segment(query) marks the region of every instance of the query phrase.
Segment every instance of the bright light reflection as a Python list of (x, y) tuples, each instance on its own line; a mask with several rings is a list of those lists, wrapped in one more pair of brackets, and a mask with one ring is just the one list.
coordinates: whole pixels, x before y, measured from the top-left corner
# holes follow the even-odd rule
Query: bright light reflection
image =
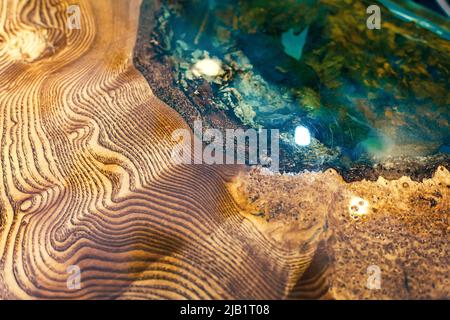
[(222, 73), (221, 62), (216, 59), (207, 58), (197, 61), (194, 66), (192, 72), (193, 70), (194, 75), (199, 76), (203, 75), (213, 77), (218, 75)]
[(311, 135), (309, 131), (306, 127), (302, 126), (297, 126), (295, 130), (295, 143), (298, 145), (302, 146), (306, 146), (310, 144), (311, 142)]
[(362, 216), (368, 214), (369, 210), (369, 205), (368, 201), (359, 197), (353, 197), (350, 201), (349, 206), (349, 210), (351, 215), (354, 216)]

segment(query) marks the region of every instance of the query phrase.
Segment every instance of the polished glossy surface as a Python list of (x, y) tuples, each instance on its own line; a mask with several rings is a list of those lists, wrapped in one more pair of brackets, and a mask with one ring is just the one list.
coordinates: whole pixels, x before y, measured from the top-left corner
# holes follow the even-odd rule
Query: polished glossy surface
[[(174, 61), (174, 75), (188, 95), (206, 82), (210, 85), (214, 94), (213, 104), (227, 110), (238, 118), (242, 125), (281, 129), (283, 161), (285, 170), (331, 166), (348, 168), (357, 163), (372, 164), (392, 158), (426, 156), (438, 153), (448, 153), (450, 136), (449, 125), (450, 114), (449, 75), (449, 19), (411, 2), (383, 1), (374, 2), (381, 8), (381, 30), (367, 28), (367, 8), (374, 1), (267, 1), (257, 0), (197, 1), (193, 0), (176, 5), (164, 4), (159, 14), (157, 31), (164, 35), (165, 53)], [(307, 149), (295, 143), (295, 129), (301, 125), (311, 132), (312, 140)], [(196, 66), (203, 61), (216, 61), (220, 67), (215, 74), (199, 74)]]

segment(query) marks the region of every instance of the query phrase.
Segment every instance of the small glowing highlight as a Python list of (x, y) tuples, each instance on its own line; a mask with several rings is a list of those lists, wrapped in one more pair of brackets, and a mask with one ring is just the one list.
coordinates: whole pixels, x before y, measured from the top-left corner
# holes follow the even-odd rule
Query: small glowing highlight
[(349, 207), (350, 215), (355, 218), (357, 218), (368, 214), (369, 212), (369, 205), (368, 201), (359, 197), (354, 197), (350, 200)]
[(295, 130), (295, 143), (298, 145), (302, 146), (306, 146), (310, 144), (311, 142), (311, 135), (309, 131), (306, 127), (302, 126), (297, 126)]
[(203, 75), (204, 76), (214, 77), (219, 75), (224, 72), (223, 71), (221, 67), (221, 61), (217, 59), (205, 58), (195, 63), (192, 70), (193, 74), (198, 77)]

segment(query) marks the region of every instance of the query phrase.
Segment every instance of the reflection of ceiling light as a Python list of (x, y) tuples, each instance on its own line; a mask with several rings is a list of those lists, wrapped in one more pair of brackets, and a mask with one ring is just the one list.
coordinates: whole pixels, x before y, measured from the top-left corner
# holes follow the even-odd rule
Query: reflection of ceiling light
[(311, 142), (311, 135), (309, 131), (306, 127), (301, 126), (297, 126), (295, 130), (295, 143), (298, 145), (302, 146), (306, 146), (310, 144)]
[(14, 60), (20, 60), (28, 62), (32, 62), (40, 57), (47, 47), (46, 36), (46, 31), (35, 30), (33, 31), (24, 30), (19, 32), (9, 39), (6, 44), (6, 51), (10, 56)]
[(218, 75), (222, 73), (221, 63), (220, 60), (208, 58), (205, 58), (195, 63), (192, 70), (195, 76), (199, 76), (198, 77), (203, 75), (213, 77)]
[(350, 215), (353, 216), (362, 216), (368, 214), (369, 209), (369, 205), (368, 201), (359, 197), (354, 197), (350, 200), (349, 207)]

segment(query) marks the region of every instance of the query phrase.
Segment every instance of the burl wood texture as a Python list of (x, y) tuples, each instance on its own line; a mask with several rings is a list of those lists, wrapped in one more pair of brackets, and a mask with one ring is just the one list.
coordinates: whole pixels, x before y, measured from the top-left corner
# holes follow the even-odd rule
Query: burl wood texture
[[(312, 259), (317, 243), (311, 240), (301, 251), (295, 223), (288, 226), (288, 237), (282, 237), (284, 225), (268, 226), (251, 218), (239, 208), (227, 185), (242, 168), (192, 165), (175, 165), (169, 160), (174, 143), (171, 137), (173, 130), (188, 127), (179, 115), (153, 95), (146, 81), (131, 64), (137, 29), (140, 2), (136, 0), (57, 1), (53, 0), (1, 0), (0, 8), (0, 298), (7, 298), (234, 298), (287, 298)], [(79, 4), (81, 12), (81, 29), (68, 29), (66, 8), (71, 4)], [(81, 288), (73, 291), (67, 287), (67, 267), (78, 265), (81, 271)], [(315, 231), (312, 227), (301, 236), (309, 239)], [(323, 292), (310, 283), (311, 293)]]

